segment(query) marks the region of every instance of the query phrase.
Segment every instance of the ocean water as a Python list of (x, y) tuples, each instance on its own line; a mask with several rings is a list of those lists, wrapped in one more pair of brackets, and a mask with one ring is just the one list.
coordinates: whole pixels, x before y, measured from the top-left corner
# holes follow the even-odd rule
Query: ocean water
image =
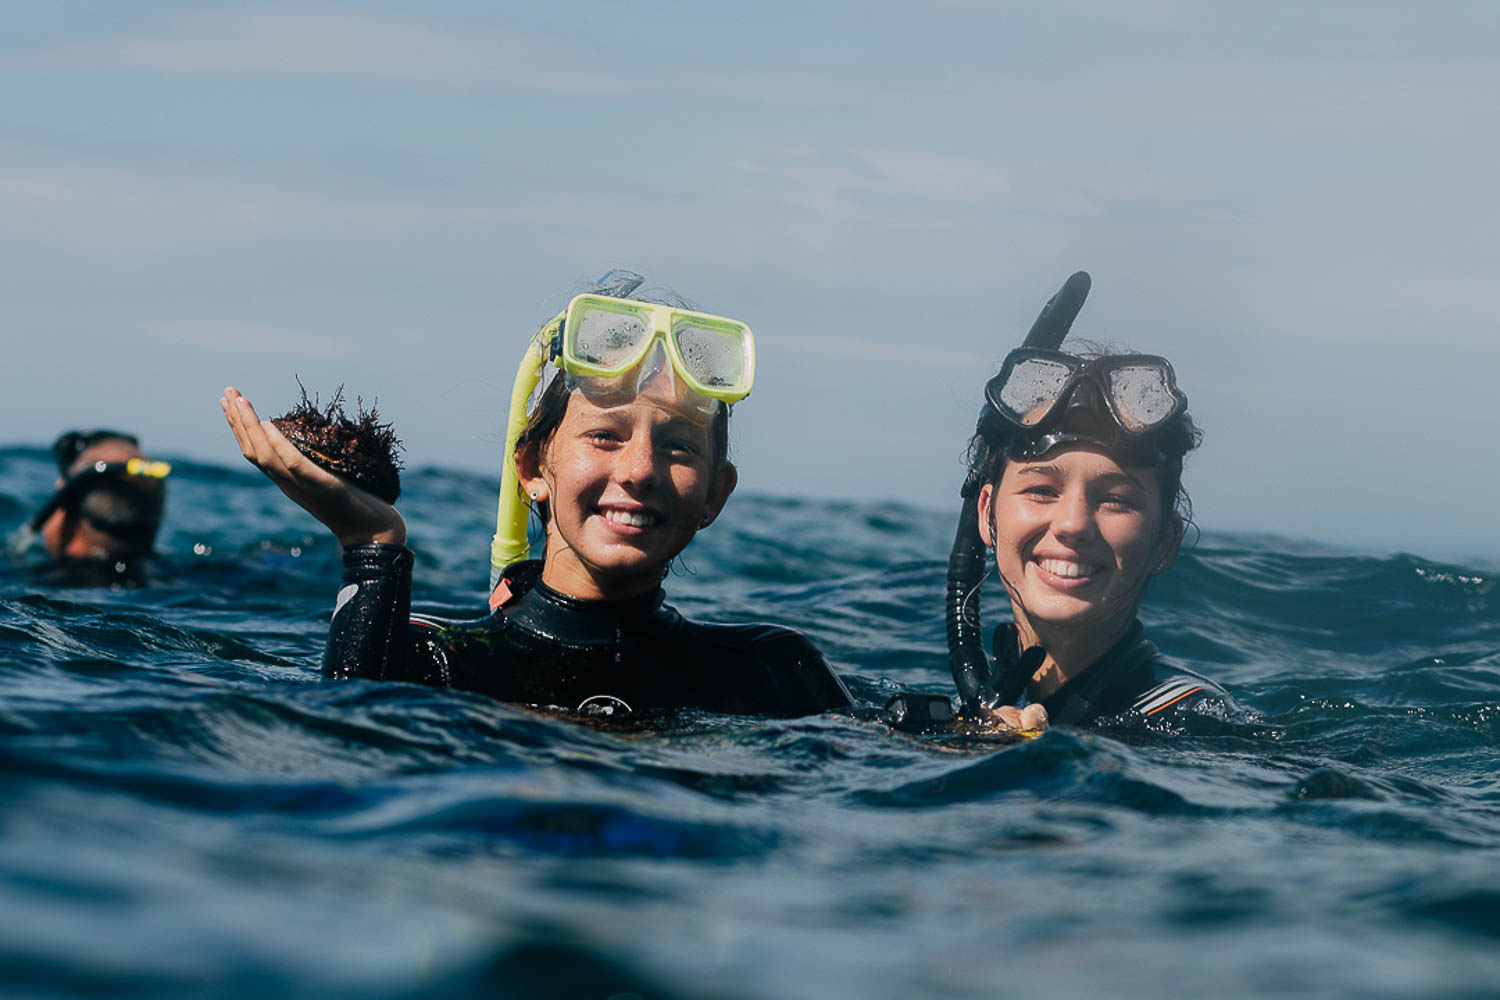
[[(155, 585), (124, 590), (66, 587), (24, 568), (0, 568), (0, 995), (7, 997), (829, 997), (1494, 996), (1500, 993), (1500, 611), (1495, 569), (1208, 531), (1150, 593), (1142, 616), (1164, 652), (1224, 684), (1255, 717), (1207, 732), (1113, 735), (1058, 729), (1021, 744), (902, 736), (874, 723), (836, 716), (781, 721), (688, 714), (651, 731), (599, 731), (470, 695), (394, 684), (323, 682), (316, 671), (340, 568), (335, 544), (249, 467), (176, 463)], [(918, 509), (738, 496), (667, 583), (671, 601), (693, 617), (779, 620), (808, 632), (864, 701), (882, 702), (899, 688), (949, 693), (940, 602), (953, 516)], [(428, 468), (407, 473), (403, 506), (417, 553), (416, 604), (460, 614), (482, 607), (495, 481)], [(0, 449), (0, 525), (16, 525), (45, 496), (53, 473), (42, 449)]]

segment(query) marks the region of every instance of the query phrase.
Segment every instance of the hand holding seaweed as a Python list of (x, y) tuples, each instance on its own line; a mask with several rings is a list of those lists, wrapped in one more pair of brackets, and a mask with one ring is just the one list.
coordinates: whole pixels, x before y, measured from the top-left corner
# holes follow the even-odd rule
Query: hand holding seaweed
[(401, 463), (396, 453), (402, 446), (390, 424), (381, 422), (374, 406), (368, 411), (356, 400), (356, 416), (352, 419), (345, 411), (342, 385), (334, 394), (328, 405), (320, 409), (316, 397), (311, 400), (298, 379), (301, 400), (291, 411), (271, 421), (298, 450), (317, 465), (393, 504), (399, 496)]
[[(233, 387), (227, 387), (219, 402), (244, 457), (269, 477), (283, 493), (329, 528), (344, 546), (373, 541), (404, 545), (406, 534), (404, 522), (391, 502), (399, 493), (398, 467), (394, 451), (400, 445), (388, 425), (380, 425), (375, 412), (360, 412), (358, 422), (343, 414), (341, 393), (323, 410), (308, 401), (304, 390), (302, 404), (277, 421), (261, 420), (249, 400)], [(277, 425), (284, 421), (295, 440)]]

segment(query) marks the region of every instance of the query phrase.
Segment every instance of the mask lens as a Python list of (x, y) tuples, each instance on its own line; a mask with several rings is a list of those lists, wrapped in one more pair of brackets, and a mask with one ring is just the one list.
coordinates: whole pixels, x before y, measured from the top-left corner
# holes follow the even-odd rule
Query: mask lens
[(1126, 365), (1109, 371), (1109, 390), (1116, 414), (1123, 429), (1131, 433), (1142, 433), (1155, 427), (1170, 417), (1176, 405), (1176, 398), (1171, 389), (1166, 372), (1156, 365)]
[(1073, 372), (1072, 366), (1053, 360), (1038, 358), (1028, 358), (1013, 366), (999, 393), (999, 402), (1020, 425), (1027, 427), (1036, 426), (1051, 410)]
[(710, 326), (687, 319), (674, 326), (674, 334), (679, 354), (689, 376), (707, 388), (736, 388), (745, 384), (746, 362), (743, 332), (739, 328)]
[(567, 330), (574, 356), (583, 362), (605, 368), (621, 368), (629, 365), (638, 355), (643, 344), (651, 333), (644, 317), (638, 314), (585, 306), (577, 312)]

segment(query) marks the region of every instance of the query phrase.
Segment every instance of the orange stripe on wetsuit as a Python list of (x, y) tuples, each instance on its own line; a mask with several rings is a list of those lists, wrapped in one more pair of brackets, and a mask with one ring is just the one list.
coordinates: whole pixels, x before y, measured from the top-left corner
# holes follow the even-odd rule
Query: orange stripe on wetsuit
[(1201, 685), (1191, 689), (1162, 705), (1145, 713), (1147, 715), (1153, 715), (1168, 708), (1195, 693), (1204, 689)]

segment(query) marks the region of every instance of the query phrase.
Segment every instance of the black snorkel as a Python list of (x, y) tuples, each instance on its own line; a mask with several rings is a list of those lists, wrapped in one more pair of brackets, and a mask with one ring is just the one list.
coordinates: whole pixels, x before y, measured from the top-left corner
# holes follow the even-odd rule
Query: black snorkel
[[(1014, 702), (1019, 696), (1030, 672), (1040, 665), (1023, 656), (1007, 676), (993, 676), (982, 638), (979, 589), (986, 572), (987, 548), (979, 532), (978, 495), (984, 483), (984, 462), (977, 461), (971, 466), (962, 488), (962, 507), (948, 567), (945, 607), (950, 668), (961, 699), (961, 711), (966, 715), (976, 706), (992, 707)], [(1021, 346), (1057, 350), (1063, 343), (1091, 288), (1091, 278), (1081, 270), (1070, 276), (1060, 289), (1044, 306)], [(978, 418), (976, 433), (992, 448), (1002, 447), (1005, 430), (1001, 419), (987, 398)]]

